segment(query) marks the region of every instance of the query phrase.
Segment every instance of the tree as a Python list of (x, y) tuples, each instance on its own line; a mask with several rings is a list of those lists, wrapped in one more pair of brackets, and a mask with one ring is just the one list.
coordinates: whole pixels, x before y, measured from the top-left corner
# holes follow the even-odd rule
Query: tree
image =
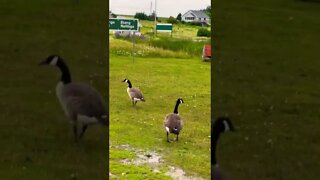
[(169, 23), (176, 24), (177, 22), (177, 21), (174, 17), (170, 16), (167, 21)]
[(204, 10), (206, 14), (210, 17), (211, 17), (211, 14), (212, 10), (210, 5), (208, 6), (207, 6), (205, 10)]
[(180, 12), (179, 14), (178, 14), (176, 19), (179, 21), (180, 21), (182, 20), (182, 16)]
[(145, 13), (141, 12), (137, 12), (134, 17), (135, 18), (141, 20), (148, 20), (148, 17)]

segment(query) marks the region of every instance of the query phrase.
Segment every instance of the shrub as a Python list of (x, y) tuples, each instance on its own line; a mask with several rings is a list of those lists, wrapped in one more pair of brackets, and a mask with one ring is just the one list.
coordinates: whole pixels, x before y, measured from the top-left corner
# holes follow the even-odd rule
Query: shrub
[(177, 22), (177, 21), (174, 17), (170, 16), (167, 20), (168, 23), (176, 24)]
[(141, 20), (148, 20), (149, 19), (147, 15), (145, 13), (141, 12), (142, 13), (139, 12), (135, 14), (134, 18)]
[(204, 25), (200, 22), (188, 22), (189, 25), (201, 26)]
[(204, 28), (200, 28), (197, 33), (197, 36), (201, 36), (210, 37), (211, 35), (211, 33), (208, 29)]

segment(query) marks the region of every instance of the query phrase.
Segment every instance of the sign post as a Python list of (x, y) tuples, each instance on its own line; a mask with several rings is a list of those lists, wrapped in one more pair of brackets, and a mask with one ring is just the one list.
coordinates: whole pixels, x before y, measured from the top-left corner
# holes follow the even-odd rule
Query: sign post
[(139, 26), (138, 28), (139, 23), (138, 19), (124, 19), (110, 18), (109, 21), (109, 30), (114, 31), (128, 31), (131, 35), (132, 33), (132, 40), (133, 46), (132, 50), (133, 64), (134, 62), (134, 53), (135, 55), (134, 48), (134, 38), (135, 32), (139, 31)]
[(135, 54), (134, 47), (134, 38), (135, 34), (134, 33), (136, 32), (132, 31), (132, 41), (133, 45), (132, 52), (133, 64), (134, 62), (134, 58)]
[(156, 24), (156, 31), (165, 32), (170, 32), (171, 33), (171, 37), (172, 37), (173, 25), (171, 24)]

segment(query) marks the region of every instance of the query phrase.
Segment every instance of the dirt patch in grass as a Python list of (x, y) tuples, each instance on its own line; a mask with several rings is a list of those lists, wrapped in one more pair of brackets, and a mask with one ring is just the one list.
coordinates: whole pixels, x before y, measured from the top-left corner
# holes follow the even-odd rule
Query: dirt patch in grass
[[(121, 150), (129, 151), (133, 152), (136, 156), (136, 158), (129, 158), (121, 159), (120, 162), (121, 164), (130, 165), (145, 165), (149, 167), (153, 172), (158, 173), (163, 173), (163, 174), (168, 176), (175, 180), (202, 180), (203, 178), (194, 175), (190, 176), (186, 174), (186, 172), (182, 169), (178, 167), (172, 166), (167, 164), (159, 153), (155, 151), (149, 151), (142, 149), (133, 147), (129, 145), (120, 145), (115, 147), (116, 149)], [(109, 175), (114, 176), (111, 172)]]

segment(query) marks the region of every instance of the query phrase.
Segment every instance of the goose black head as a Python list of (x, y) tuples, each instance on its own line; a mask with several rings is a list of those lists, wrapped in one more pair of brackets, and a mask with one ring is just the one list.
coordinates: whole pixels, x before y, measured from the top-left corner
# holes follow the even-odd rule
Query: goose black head
[(228, 117), (218, 117), (216, 121), (213, 124), (213, 131), (220, 132), (235, 131), (235, 130), (232, 123)]
[(51, 55), (49, 56), (43, 61), (38, 64), (41, 65), (49, 65), (56, 66), (59, 61), (61, 61), (61, 57), (57, 55)]
[(128, 82), (130, 80), (127, 79), (125, 79), (121, 82)]
[(69, 69), (65, 63), (64, 62), (64, 61), (60, 56), (56, 55), (50, 55), (43, 61), (38, 64), (41, 65), (49, 65), (58, 67), (61, 71), (62, 72), (61, 81), (65, 84), (67, 84), (71, 82), (71, 76), (69, 70)]
[(178, 98), (177, 101), (177, 103), (182, 104), (180, 103), (184, 103), (183, 99), (182, 98)]

